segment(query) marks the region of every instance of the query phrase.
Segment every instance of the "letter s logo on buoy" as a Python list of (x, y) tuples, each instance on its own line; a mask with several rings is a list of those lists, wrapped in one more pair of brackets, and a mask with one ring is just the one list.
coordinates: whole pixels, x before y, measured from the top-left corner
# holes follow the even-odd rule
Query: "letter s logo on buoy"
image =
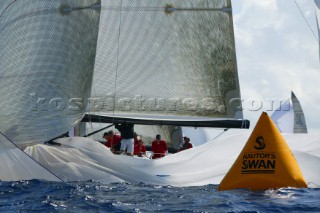
[(256, 138), (256, 142), (258, 145), (259, 146), (254, 145), (254, 148), (257, 150), (261, 150), (265, 148), (264, 138), (261, 136), (260, 136)]

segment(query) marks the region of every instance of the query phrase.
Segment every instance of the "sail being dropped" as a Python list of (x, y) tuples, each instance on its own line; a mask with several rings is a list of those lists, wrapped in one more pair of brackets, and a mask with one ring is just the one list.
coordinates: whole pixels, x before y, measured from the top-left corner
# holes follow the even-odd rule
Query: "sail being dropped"
[(248, 127), (250, 123), (242, 118), (241, 105), (235, 51), (231, 7), (230, 0), (221, 1), (193, 0), (180, 1), (176, 0), (169, 2), (160, 0), (156, 1), (145, 0), (103, 1), (102, 4), (96, 61), (93, 80), (91, 109), (89, 113), (94, 114), (86, 117), (86, 121), (109, 122), (130, 122), (142, 124), (151, 124), (193, 126), (235, 127)]

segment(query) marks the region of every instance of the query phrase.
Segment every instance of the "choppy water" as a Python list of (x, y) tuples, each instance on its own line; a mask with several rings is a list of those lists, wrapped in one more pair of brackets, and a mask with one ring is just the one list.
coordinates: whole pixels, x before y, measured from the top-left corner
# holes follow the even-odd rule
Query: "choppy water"
[(269, 212), (320, 212), (320, 201), (319, 203), (320, 192), (320, 188), (306, 189), (285, 188), (276, 190), (256, 191), (242, 189), (222, 192), (217, 191), (217, 185), (212, 185), (197, 187), (186, 187), (154, 186), (141, 184), (139, 185), (132, 185), (123, 183), (113, 184), (106, 184), (92, 181), (84, 182), (64, 183), (50, 182), (35, 180), (30, 181), (8, 182), (0, 182), (0, 211), (3, 212)]

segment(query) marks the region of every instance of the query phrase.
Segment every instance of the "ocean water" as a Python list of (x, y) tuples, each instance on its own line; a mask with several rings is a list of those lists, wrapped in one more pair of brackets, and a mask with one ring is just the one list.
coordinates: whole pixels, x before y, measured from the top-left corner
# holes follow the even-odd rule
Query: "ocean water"
[(125, 183), (107, 184), (93, 181), (65, 183), (51, 182), (35, 180), (29, 181), (5, 182), (0, 182), (0, 212), (269, 212), (320, 212), (320, 188), (301, 189), (291, 188), (285, 188), (274, 190), (269, 190), (253, 191), (245, 189), (241, 189), (221, 192), (217, 191), (217, 185), (211, 185), (196, 187), (180, 187), (162, 186), (144, 185), (146, 184), (133, 185)]

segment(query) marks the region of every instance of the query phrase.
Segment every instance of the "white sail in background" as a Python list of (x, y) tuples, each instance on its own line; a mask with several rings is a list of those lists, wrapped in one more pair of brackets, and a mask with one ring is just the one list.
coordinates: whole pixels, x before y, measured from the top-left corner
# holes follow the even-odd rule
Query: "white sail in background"
[(96, 0), (30, 0), (26, 1), (0, 0), (0, 83), (1, 87), (0, 94), (1, 99), (0, 106), (0, 131), (13, 142), (18, 144), (34, 142), (42, 142), (50, 140), (65, 133), (81, 120), (86, 109), (87, 98), (90, 96), (95, 56), (100, 13), (90, 7), (95, 4)]
[[(106, 114), (113, 118), (103, 122), (114, 121), (121, 122), (128, 121), (128, 118), (136, 118), (131, 122), (154, 124), (159, 119), (166, 120), (163, 124), (201, 126), (201, 122), (197, 124), (194, 120), (235, 119), (241, 105), (235, 51), (231, 6), (230, 0), (213, 1), (203, 0), (174, 0), (169, 3), (163, 0), (152, 1), (148, 0), (102, 0), (102, 4), (97, 53), (93, 81), (92, 96), (96, 100), (91, 104), (90, 113), (95, 114)], [(239, 119), (238, 126), (241, 127), (242, 111)], [(101, 117), (95, 117), (97, 122), (101, 121)], [(169, 123), (173, 120), (177, 120), (177, 123)]]
[(294, 126), (293, 133), (308, 133), (306, 123), (304, 114), (301, 106), (299, 101), (293, 92), (291, 94), (292, 104), (293, 102), (294, 116)]
[(285, 133), (307, 133), (307, 128), (303, 111), (299, 101), (293, 92), (291, 92), (291, 98), (286, 101), (276, 110), (274, 112), (271, 116), (271, 118), (275, 123), (280, 131), (280, 132)]

